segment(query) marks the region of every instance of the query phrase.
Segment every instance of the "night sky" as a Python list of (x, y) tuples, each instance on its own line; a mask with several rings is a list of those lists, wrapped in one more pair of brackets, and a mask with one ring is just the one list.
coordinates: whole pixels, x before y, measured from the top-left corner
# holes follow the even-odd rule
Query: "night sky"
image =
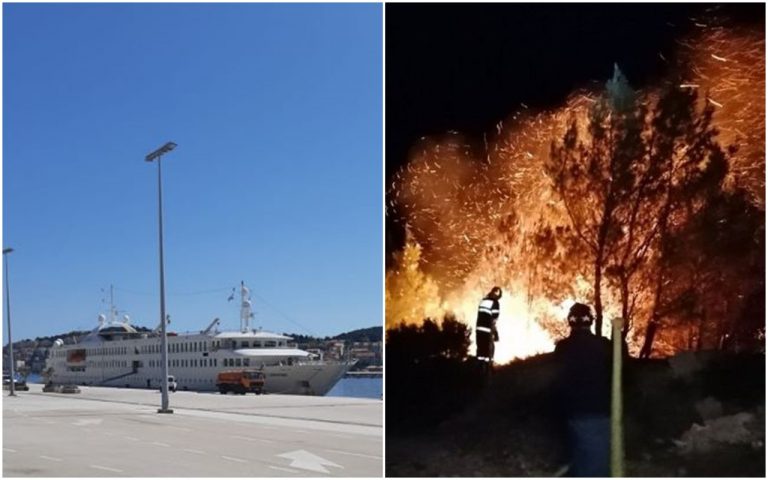
[[(763, 4), (736, 5), (588, 4), (519, 4), (453, 5), (387, 4), (386, 9), (386, 172), (389, 186), (393, 174), (406, 162), (408, 151), (420, 137), (455, 130), (468, 135), (477, 142), (498, 123), (524, 103), (535, 110), (559, 105), (574, 89), (598, 82), (602, 84), (611, 76), (614, 62), (618, 63), (633, 87), (640, 87), (664, 75), (666, 66), (659, 53), (670, 59), (675, 49), (675, 40), (694, 27), (692, 19), (712, 9), (741, 23), (764, 25), (765, 8)], [(387, 251), (398, 247), (402, 240), (402, 232), (387, 218)]]

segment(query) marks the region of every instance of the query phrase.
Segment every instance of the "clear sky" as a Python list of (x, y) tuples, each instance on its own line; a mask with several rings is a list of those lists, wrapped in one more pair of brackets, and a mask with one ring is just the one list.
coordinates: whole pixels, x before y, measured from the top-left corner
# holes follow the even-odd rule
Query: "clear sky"
[(98, 314), (108, 311), (101, 298), (113, 283), (118, 308), (131, 316), (132, 323), (153, 328), (159, 323), (159, 295), (156, 164), (145, 163), (145, 155), (170, 140), (179, 146), (162, 160), (167, 307), (173, 331), (201, 330), (216, 316), (225, 328), (239, 328), (239, 304), (226, 299), (242, 279), (254, 292), (255, 325), (280, 332), (326, 335), (382, 324), (382, 36), (381, 5), (161, 4), (4, 4), (3, 9), (3, 246), (15, 248), (9, 259), (14, 340), (96, 327)]

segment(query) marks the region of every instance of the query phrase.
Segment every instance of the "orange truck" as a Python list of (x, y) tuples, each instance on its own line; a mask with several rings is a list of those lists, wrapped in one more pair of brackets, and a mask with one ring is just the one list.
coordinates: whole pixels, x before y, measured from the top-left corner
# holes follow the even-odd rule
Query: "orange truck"
[(252, 370), (231, 370), (231, 371), (218, 372), (216, 386), (221, 394), (225, 394), (231, 391), (238, 394), (245, 394), (248, 392), (252, 392), (256, 394), (261, 394), (264, 392), (265, 378), (264, 372)]

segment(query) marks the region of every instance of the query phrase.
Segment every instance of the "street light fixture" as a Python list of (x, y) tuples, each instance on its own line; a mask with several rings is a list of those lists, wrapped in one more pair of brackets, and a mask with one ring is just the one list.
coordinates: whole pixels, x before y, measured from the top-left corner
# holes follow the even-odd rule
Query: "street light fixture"
[(159, 229), (160, 298), (161, 343), (162, 386), (162, 392), (161, 407), (157, 413), (173, 413), (173, 410), (169, 408), (169, 398), (168, 393), (169, 389), (168, 378), (168, 352), (166, 328), (165, 298), (164, 283), (163, 237), (162, 202), (161, 161), (161, 156), (173, 150), (177, 145), (173, 142), (167, 142), (166, 144), (146, 156), (145, 161), (150, 162), (157, 160), (158, 170), (158, 207)]
[(11, 333), (11, 321), (10, 298), (8, 267), (8, 263), (7, 254), (14, 252), (13, 248), (4, 248), (2, 252), (4, 260), (5, 268), (6, 301), (8, 329), (9, 357), (10, 389), (9, 396), (16, 396), (15, 391), (15, 370), (12, 338)]

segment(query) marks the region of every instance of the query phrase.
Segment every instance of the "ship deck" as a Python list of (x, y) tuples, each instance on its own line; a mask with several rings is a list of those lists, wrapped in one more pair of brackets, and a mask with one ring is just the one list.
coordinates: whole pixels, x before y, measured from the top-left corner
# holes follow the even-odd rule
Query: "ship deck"
[(81, 386), (81, 394), (42, 393), (42, 385), (30, 385), (30, 391), (3, 398), (3, 476), (84, 477), (125, 476), (129, 477), (342, 476), (382, 477), (382, 400), (284, 395), (221, 395), (217, 393), (178, 392), (170, 394), (171, 415), (156, 413), (161, 398), (158, 391)]

